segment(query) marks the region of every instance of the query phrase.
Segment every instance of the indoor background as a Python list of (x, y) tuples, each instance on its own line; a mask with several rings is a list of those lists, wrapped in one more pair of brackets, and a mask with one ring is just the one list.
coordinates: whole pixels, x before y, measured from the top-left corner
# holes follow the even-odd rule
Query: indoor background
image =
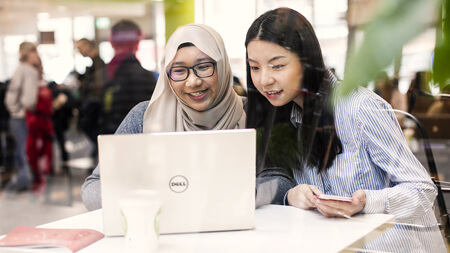
[[(223, 37), (232, 65), (233, 73), (245, 86), (245, 34), (252, 21), (267, 10), (284, 6), (292, 8), (303, 14), (312, 23), (320, 42), (327, 67), (334, 69), (338, 78), (343, 80), (347, 60), (363, 41), (365, 27), (377, 14), (387, 0), (198, 0), (0, 0), (0, 82), (6, 82), (11, 76), (19, 63), (19, 44), (24, 41), (36, 42), (42, 60), (45, 79), (75, 90), (78, 84), (72, 73), (81, 73), (93, 62), (87, 57), (83, 57), (76, 49), (75, 42), (83, 37), (94, 40), (105, 63), (110, 61), (114, 53), (109, 41), (109, 32), (112, 24), (123, 18), (131, 19), (137, 22), (144, 32), (137, 56), (144, 68), (160, 73), (159, 64), (166, 40), (178, 26), (193, 22), (206, 24), (217, 30)], [(59, 159), (58, 149), (54, 148), (54, 173), (44, 192), (38, 194), (29, 192), (13, 193), (2, 191), (3, 187), (5, 166), (4, 157), (8, 151), (5, 142), (7, 133), (1, 132), (2, 147), (2, 158), (0, 170), (0, 235), (8, 232), (19, 224), (34, 226), (85, 212), (80, 196), (81, 184), (94, 166), (88, 155), (92, 148), (83, 133), (77, 129), (77, 123), (73, 121), (70, 128), (66, 133), (66, 146), (71, 158), (66, 164)], [(417, 19), (423, 19), (425, 27), (404, 45), (391, 63), (383, 69), (389, 77), (397, 79), (399, 91), (410, 99), (416, 73), (430, 71), (433, 67), (433, 60), (439, 29), (439, 11), (430, 9), (417, 14)], [(430, 147), (441, 180), (447, 180), (450, 176), (448, 168), (450, 153), (449, 111), (438, 115), (426, 115), (427, 107), (440, 97), (433, 96), (443, 91), (431, 82), (427, 82), (423, 90), (428, 96), (417, 99), (425, 105), (424, 110), (412, 112), (422, 122), (429, 136), (430, 145), (424, 144), (423, 138), (416, 133), (408, 137), (409, 146), (427, 169), (429, 165), (424, 147)], [(376, 84), (373, 80), (364, 84), (373, 90)], [(450, 197), (446, 197), (446, 203), (450, 206)]]

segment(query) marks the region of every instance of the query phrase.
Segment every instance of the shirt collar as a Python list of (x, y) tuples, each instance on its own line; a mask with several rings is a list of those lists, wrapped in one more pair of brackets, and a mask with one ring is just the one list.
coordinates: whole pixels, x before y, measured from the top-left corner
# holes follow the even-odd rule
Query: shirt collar
[[(301, 107), (295, 103), (293, 103), (290, 116), (291, 123), (297, 128), (299, 127), (302, 122), (302, 120), (303, 112)], [(338, 81), (335, 75), (329, 70), (327, 70), (326, 73), (327, 78), (329, 79), (332, 86), (334, 86)]]
[(299, 127), (299, 126), (302, 122), (302, 118), (303, 112), (301, 107), (295, 103), (294, 102), (291, 111), (290, 118), (291, 122), (295, 127)]

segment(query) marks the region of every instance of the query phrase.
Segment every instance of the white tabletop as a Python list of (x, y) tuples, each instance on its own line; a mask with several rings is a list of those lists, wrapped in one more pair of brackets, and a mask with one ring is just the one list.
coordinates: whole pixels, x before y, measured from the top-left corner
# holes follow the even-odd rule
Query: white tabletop
[[(244, 252), (248, 253), (253, 252), (257, 253), (266, 252), (285, 252), (295, 250), (295, 252), (344, 252), (351, 248), (359, 248), (371, 241), (393, 226), (394, 216), (383, 214), (368, 214), (354, 216), (354, 219), (334, 218), (326, 218), (316, 211), (310, 210), (303, 210), (287, 206), (269, 205), (256, 209), (255, 230), (182, 234), (160, 235), (158, 252)], [(101, 209), (69, 218), (39, 226), (47, 228), (89, 228), (103, 232), (103, 222)], [(126, 245), (124, 237), (106, 237), (77, 252), (79, 253), (98, 252), (126, 252)]]

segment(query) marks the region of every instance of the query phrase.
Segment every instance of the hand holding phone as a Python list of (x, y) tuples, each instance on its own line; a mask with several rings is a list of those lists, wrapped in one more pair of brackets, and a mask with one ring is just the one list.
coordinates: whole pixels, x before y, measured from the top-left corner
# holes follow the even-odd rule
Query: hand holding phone
[(321, 195), (317, 195), (317, 199), (318, 198), (322, 200), (332, 200), (337, 201), (352, 202), (352, 198), (350, 197), (345, 197), (332, 195), (320, 194)]

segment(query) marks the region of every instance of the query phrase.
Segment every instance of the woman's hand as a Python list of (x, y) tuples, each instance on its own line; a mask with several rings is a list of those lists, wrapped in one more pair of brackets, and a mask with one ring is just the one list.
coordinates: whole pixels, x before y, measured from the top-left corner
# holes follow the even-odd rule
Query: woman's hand
[(317, 199), (316, 195), (322, 194), (322, 193), (316, 186), (312, 185), (301, 184), (303, 185), (298, 185), (288, 191), (287, 197), (289, 204), (289, 205), (303, 209), (312, 209), (316, 208), (316, 204)]
[(363, 190), (357, 190), (352, 197), (352, 202), (348, 202), (331, 200), (325, 200), (317, 199), (315, 203), (317, 208), (324, 216), (329, 217), (349, 217), (363, 210), (366, 202), (366, 198), (365, 194)]

